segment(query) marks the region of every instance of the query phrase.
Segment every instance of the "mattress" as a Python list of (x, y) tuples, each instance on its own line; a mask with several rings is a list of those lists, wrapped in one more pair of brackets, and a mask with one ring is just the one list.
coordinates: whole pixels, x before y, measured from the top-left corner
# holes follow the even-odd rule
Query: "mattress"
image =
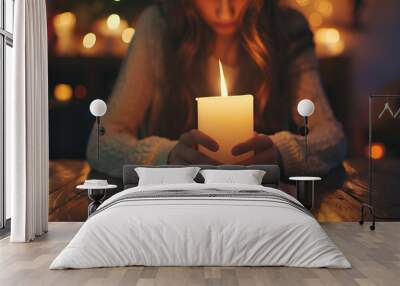
[(147, 186), (131, 188), (117, 194), (105, 201), (98, 209), (82, 226), (75, 236), (50, 265), (50, 269), (112, 267), (140, 265), (149, 266), (274, 266), (350, 268), (350, 263), (313, 217), (296, 199), (277, 189), (262, 186), (231, 184), (194, 184), (183, 184)]

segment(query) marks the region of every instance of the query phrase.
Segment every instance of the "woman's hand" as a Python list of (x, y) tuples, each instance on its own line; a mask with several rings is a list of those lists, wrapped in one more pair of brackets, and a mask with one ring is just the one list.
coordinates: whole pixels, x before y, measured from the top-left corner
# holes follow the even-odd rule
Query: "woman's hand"
[(178, 142), (175, 146), (170, 152), (168, 158), (168, 164), (206, 164), (217, 165), (221, 162), (216, 161), (201, 153), (197, 150), (197, 146), (201, 145), (208, 149), (212, 151), (217, 151), (219, 147), (216, 141), (215, 141), (210, 137), (197, 129), (193, 129), (188, 132), (181, 135)]
[(254, 137), (246, 141), (235, 146), (232, 150), (232, 154), (236, 156), (243, 154), (250, 151), (254, 151), (254, 156), (237, 164), (249, 165), (254, 164), (280, 164), (281, 159), (279, 151), (272, 141), (267, 135), (261, 134), (256, 134)]

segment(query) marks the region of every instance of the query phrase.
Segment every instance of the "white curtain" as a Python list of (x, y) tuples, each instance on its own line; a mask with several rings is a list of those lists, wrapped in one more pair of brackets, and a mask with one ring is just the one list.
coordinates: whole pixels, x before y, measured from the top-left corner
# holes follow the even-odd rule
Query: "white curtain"
[(14, 58), (15, 62), (13, 76), (13, 94), (6, 99), (6, 185), (11, 191), (11, 233), (10, 242), (28, 242), (48, 231), (48, 119), (48, 83), (47, 34), (46, 11), (45, 0), (15, 0), (14, 41)]

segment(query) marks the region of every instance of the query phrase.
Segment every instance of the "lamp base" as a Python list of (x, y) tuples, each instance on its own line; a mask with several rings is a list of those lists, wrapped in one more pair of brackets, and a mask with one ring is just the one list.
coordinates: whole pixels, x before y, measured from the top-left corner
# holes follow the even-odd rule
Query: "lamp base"
[(298, 181), (296, 182), (297, 190), (297, 198), (307, 209), (311, 210), (314, 206), (315, 194), (314, 196), (315, 188), (315, 182), (313, 181)]
[(314, 206), (315, 198), (315, 183), (316, 181), (320, 181), (322, 179), (319, 177), (313, 177), (301, 176), (299, 177), (290, 177), (289, 180), (297, 182), (296, 183), (297, 193), (297, 197), (298, 201), (302, 203), (308, 210), (312, 210)]

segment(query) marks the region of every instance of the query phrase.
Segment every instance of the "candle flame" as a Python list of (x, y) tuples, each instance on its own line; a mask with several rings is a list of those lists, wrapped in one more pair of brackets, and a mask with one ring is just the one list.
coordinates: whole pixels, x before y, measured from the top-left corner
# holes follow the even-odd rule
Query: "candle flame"
[(225, 78), (221, 61), (219, 60), (220, 79), (220, 82), (221, 96), (226, 97), (228, 96), (228, 94), (226, 82)]

